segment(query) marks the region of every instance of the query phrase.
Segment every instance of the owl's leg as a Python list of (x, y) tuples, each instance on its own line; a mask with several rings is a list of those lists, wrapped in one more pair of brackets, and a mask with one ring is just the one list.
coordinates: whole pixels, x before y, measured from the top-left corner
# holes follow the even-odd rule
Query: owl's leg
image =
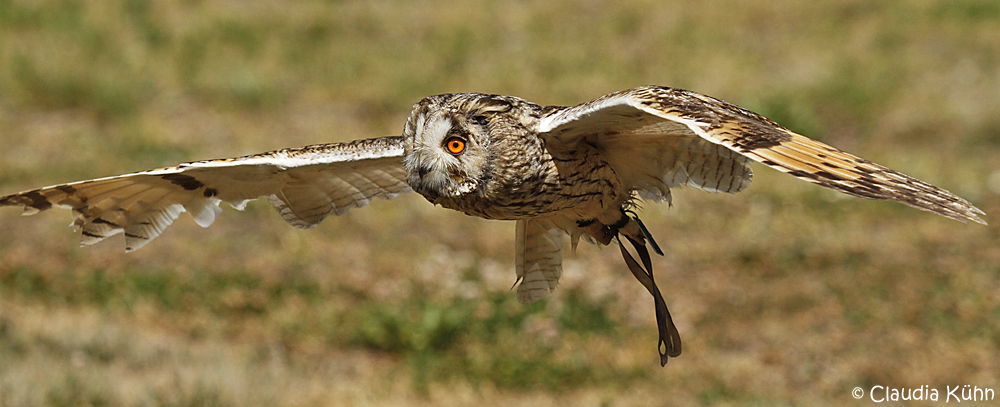
[(580, 229), (582, 233), (590, 236), (597, 242), (605, 246), (610, 244), (612, 239), (617, 235), (618, 229), (601, 223), (596, 221), (596, 219), (589, 219), (582, 221), (578, 221), (577, 225)]
[[(634, 276), (650, 293), (653, 297), (659, 336), (658, 347), (662, 367), (668, 362), (669, 357), (678, 357), (681, 353), (681, 340), (653, 276), (651, 260), (646, 246), (647, 240), (657, 253), (662, 254), (655, 242), (635, 214), (631, 213), (633, 217), (627, 218), (630, 222), (623, 226), (617, 235), (619, 246), (626, 264)], [(643, 265), (639, 264), (625, 248), (621, 238), (623, 235), (634, 248)]]
[[(633, 223), (633, 218), (628, 217), (627, 212), (634, 214), (633, 212), (620, 209), (620, 218), (613, 223), (605, 224), (597, 219), (589, 219), (578, 221), (577, 225), (583, 233), (589, 235), (602, 245), (609, 245), (613, 238), (617, 237), (620, 233), (630, 234), (644, 243), (644, 237), (638, 234), (640, 232)], [(648, 234), (642, 226), (643, 233)], [(657, 246), (656, 252), (661, 254)], [(634, 219), (638, 220), (636, 216)]]
[[(592, 237), (598, 242), (607, 246), (613, 238), (617, 238), (618, 243), (627, 266), (635, 277), (650, 293), (653, 297), (659, 335), (658, 348), (662, 365), (665, 365), (670, 357), (678, 357), (681, 353), (681, 340), (658, 287), (655, 282), (652, 270), (652, 263), (647, 248), (647, 244), (658, 254), (663, 254), (653, 238), (634, 212), (621, 209), (619, 220), (612, 224), (606, 225), (594, 219), (580, 221), (576, 224), (582, 232)], [(630, 242), (641, 261), (642, 265), (634, 259), (630, 253), (626, 250), (622, 241), (622, 235)]]

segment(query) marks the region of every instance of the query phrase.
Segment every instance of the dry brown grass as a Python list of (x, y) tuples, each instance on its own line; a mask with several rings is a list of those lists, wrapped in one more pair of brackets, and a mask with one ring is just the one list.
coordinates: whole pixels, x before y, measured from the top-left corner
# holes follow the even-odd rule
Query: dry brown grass
[[(851, 405), (851, 388), (976, 385), (1000, 390), (1000, 236), (997, 226), (964, 225), (895, 204), (847, 198), (760, 168), (749, 191), (733, 196), (678, 190), (674, 207), (646, 205), (642, 216), (667, 253), (654, 267), (685, 343), (684, 355), (661, 369), (655, 359), (652, 306), (615, 251), (586, 246), (568, 258), (561, 287), (549, 302), (523, 308), (512, 299), (512, 224), (475, 219), (432, 207), (416, 195), (373, 204), (305, 232), (288, 227), (262, 202), (241, 213), (229, 210), (206, 231), (183, 217), (150, 247), (125, 256), (118, 240), (79, 250), (60, 212), (20, 219), (14, 210), (0, 211), (0, 406), (515, 405)], [(993, 216), (1000, 211), (1000, 7), (988, 0), (908, 1), (642, 1), (611, 5), (600, 2), (297, 2), (0, 0), (0, 193), (202, 159), (251, 153), (277, 148), (398, 133), (410, 105), (428, 94), (462, 91), (514, 94), (545, 104), (572, 104), (612, 91), (649, 83), (690, 88), (749, 107), (804, 133), (957, 192)]]

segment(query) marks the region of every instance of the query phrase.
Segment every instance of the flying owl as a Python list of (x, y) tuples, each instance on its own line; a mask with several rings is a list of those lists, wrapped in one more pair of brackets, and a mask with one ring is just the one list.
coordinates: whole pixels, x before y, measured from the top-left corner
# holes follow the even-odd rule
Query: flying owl
[[(160, 234), (182, 211), (190, 212), (197, 224), (207, 228), (221, 211), (220, 201), (241, 210), (249, 200), (265, 196), (288, 223), (300, 228), (314, 227), (326, 217), (368, 204), (374, 197), (387, 199), (415, 191), (434, 204), (482, 218), (516, 221), (515, 249), (517, 297), (522, 302), (536, 301), (557, 286), (566, 236), (574, 249), (581, 238), (601, 245), (618, 244), (628, 268), (653, 296), (659, 335), (658, 349), (662, 366), (682, 352), (680, 338), (654, 280), (648, 247), (662, 254), (633, 210), (639, 199), (671, 202), (671, 188), (687, 186), (713, 192), (736, 193), (751, 183), (753, 160), (795, 177), (854, 196), (895, 201), (953, 219), (983, 223), (982, 211), (950, 192), (795, 133), (762, 116), (732, 104), (691, 91), (665, 87), (649, 86), (616, 92), (576, 106), (541, 106), (515, 97), (474, 93), (429, 96), (414, 105), (400, 136), (291, 148), (242, 157), (185, 163), (178, 166), (41, 188), (1, 197), (0, 206), (23, 206), (25, 216), (57, 206), (71, 210), (84, 247), (123, 232), (127, 251), (138, 250)], [(621, 240), (627, 240), (640, 260), (636, 261)]]

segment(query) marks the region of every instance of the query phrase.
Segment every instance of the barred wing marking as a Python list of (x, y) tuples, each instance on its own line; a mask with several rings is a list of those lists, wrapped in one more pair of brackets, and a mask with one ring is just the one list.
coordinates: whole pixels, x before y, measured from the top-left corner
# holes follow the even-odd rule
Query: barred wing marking
[[(638, 129), (646, 137), (661, 125), (663, 130), (657, 136), (665, 140), (696, 137), (725, 148), (738, 156), (754, 160), (803, 180), (855, 196), (873, 199), (898, 201), (910, 206), (964, 222), (969, 221), (985, 224), (982, 211), (950, 192), (814, 140), (799, 135), (760, 115), (720, 100), (686, 90), (649, 86), (613, 93), (584, 104), (562, 110), (542, 120), (538, 130), (557, 144), (587, 140), (598, 143), (605, 154), (613, 157), (632, 142), (628, 137)], [(703, 153), (694, 166), (716, 165), (722, 172), (715, 177), (721, 181), (714, 189), (727, 192), (739, 191), (749, 183), (749, 170), (741, 177), (740, 158), (726, 157), (720, 151), (698, 147)], [(620, 174), (634, 174), (627, 180), (637, 189), (649, 188), (639, 179), (664, 176), (664, 184), (669, 186), (670, 172), (650, 172), (657, 155), (676, 155), (676, 151), (648, 151), (622, 163), (611, 163)], [(578, 125), (577, 121), (608, 124), (598, 132)], [(732, 163), (731, 183), (727, 183), (727, 161)], [(660, 145), (669, 150), (674, 144)], [(679, 161), (685, 167), (692, 164)]]
[(565, 232), (559, 228), (543, 219), (530, 219), (528, 220), (518, 220), (516, 224), (515, 253), (516, 272), (518, 284), (517, 297), (521, 303), (528, 303), (536, 301), (555, 289), (562, 272), (561, 266), (563, 241)]
[(364, 206), (376, 197), (388, 199), (412, 191), (406, 183), (402, 162), (403, 148), (400, 136), (282, 150), (236, 158), (185, 163), (174, 167), (47, 187), (0, 197), (0, 206), (23, 206), (25, 216), (54, 207), (72, 209), (74, 216), (73, 224), (82, 234), (81, 246), (91, 245), (118, 233), (125, 233), (126, 251), (139, 249), (157, 236), (184, 211), (190, 212), (198, 226), (210, 226), (221, 211), (220, 201), (241, 210), (249, 200), (266, 195), (285, 220), (297, 227), (312, 227), (331, 214), (341, 214), (350, 208)]

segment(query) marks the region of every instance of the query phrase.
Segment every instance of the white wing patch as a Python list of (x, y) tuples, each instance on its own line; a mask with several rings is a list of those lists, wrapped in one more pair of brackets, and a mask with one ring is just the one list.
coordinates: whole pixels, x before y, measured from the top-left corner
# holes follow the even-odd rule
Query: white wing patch
[(81, 245), (91, 245), (119, 233), (125, 233), (126, 251), (139, 249), (157, 236), (183, 212), (190, 212), (198, 226), (210, 226), (221, 211), (220, 202), (225, 202), (237, 209), (242, 209), (249, 200), (267, 195), (286, 221), (298, 227), (313, 227), (330, 214), (341, 214), (350, 208), (364, 206), (376, 197), (388, 199), (410, 191), (402, 167), (402, 140), (399, 136), (281, 150), (237, 158), (186, 163), (173, 167), (48, 187), (0, 197), (0, 206), (22, 206), (27, 216), (54, 206), (73, 210), (73, 224), (82, 234)]

